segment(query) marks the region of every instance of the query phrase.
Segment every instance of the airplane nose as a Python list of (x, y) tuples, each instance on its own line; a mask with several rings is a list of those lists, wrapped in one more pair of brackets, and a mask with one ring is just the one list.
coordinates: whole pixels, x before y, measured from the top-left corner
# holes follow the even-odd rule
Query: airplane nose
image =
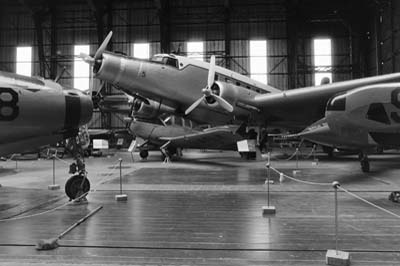
[(91, 97), (88, 95), (83, 94), (80, 98), (81, 112), (79, 124), (80, 126), (83, 125), (87, 124), (92, 118), (93, 110), (93, 103)]
[(90, 96), (85, 94), (80, 91), (74, 90), (64, 90), (65, 100), (65, 121), (64, 119), (65, 128), (78, 128), (78, 127), (88, 123), (91, 120), (93, 111), (93, 104)]

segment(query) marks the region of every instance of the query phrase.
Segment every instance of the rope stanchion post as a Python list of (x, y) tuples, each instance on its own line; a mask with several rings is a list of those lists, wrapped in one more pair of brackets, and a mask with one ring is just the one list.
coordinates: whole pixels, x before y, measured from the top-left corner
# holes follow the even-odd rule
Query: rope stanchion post
[(267, 185), (267, 205), (262, 207), (263, 213), (263, 215), (275, 214), (276, 212), (276, 210), (275, 206), (271, 206), (270, 203), (270, 184), (273, 184), (273, 180), (270, 179), (270, 152), (268, 152), (268, 158), (266, 166), (267, 170), (267, 178), (265, 182)]
[(312, 152), (311, 150), (312, 154), (313, 161), (312, 164), (313, 166), (317, 166), (318, 164), (318, 159), (317, 159), (315, 154), (316, 148), (317, 147), (315, 143), (312, 148)]
[(120, 177), (120, 194), (116, 195), (115, 196), (115, 200), (119, 202), (122, 201), (127, 201), (127, 195), (122, 193), (122, 158), (120, 158), (119, 161)]
[(56, 184), (55, 181), (55, 165), (56, 155), (54, 155), (52, 156), (53, 170), (53, 175), (52, 184), (48, 185), (48, 189), (51, 190), (56, 190), (60, 189), (60, 185)]
[(301, 170), (299, 170), (299, 148), (297, 147), (295, 152), (296, 162), (296, 168), (297, 169), (293, 170), (293, 176), (298, 177), (301, 175)]
[(335, 191), (334, 190), (335, 208), (335, 250), (328, 250), (326, 254), (326, 263), (327, 265), (338, 266), (345, 266), (350, 265), (350, 253), (342, 251), (339, 250), (338, 245), (338, 215), (339, 217), (338, 210), (338, 195), (337, 193), (340, 186), (340, 182), (334, 181), (332, 185)]

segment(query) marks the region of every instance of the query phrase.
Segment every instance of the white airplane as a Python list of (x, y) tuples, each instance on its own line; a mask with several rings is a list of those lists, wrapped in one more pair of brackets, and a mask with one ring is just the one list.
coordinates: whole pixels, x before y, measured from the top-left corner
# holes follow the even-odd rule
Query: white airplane
[(15, 153), (19, 153), (32, 150), (48, 144), (54, 144), (61, 140), (78, 135), (79, 127), (89, 122), (92, 116), (92, 101), (90, 96), (76, 89), (66, 89), (54, 81), (33, 77), (28, 77), (0, 71), (0, 156), (4, 156)]
[[(330, 108), (338, 102), (346, 103), (341, 108), (340, 113), (349, 120), (360, 119), (352, 111), (370, 107), (374, 110), (377, 103), (389, 103), (391, 109), (389, 113), (395, 113), (389, 117), (389, 123), (378, 122), (372, 129), (387, 132), (397, 135), (400, 129), (400, 124), (396, 120), (398, 116), (396, 110), (400, 110), (400, 104), (392, 100), (393, 94), (397, 95), (397, 89), (392, 87), (390, 83), (400, 81), (400, 73), (384, 75), (284, 91), (266, 85), (227, 69), (215, 65), (215, 56), (211, 57), (210, 63), (200, 61), (181, 56), (164, 54), (156, 55), (150, 60), (139, 59), (104, 51), (112, 35), (111, 31), (93, 58), (87, 55), (81, 55), (85, 61), (93, 65), (94, 76), (104, 81), (111, 83), (132, 96), (139, 95), (149, 98), (158, 103), (154, 108), (154, 113), (161, 109), (172, 109), (176, 114), (187, 115), (192, 120), (209, 124), (229, 124), (237, 122), (245, 122), (254, 123), (261, 126), (278, 127), (294, 130), (299, 132), (324, 118), (330, 122), (329, 127), (339, 137), (335, 141), (341, 143), (345, 138), (340, 135), (346, 130), (353, 130), (345, 125), (343, 119), (331, 119), (333, 113)], [(367, 132), (368, 138), (363, 139), (368, 146), (368, 139), (372, 138), (379, 144), (378, 140), (374, 138), (369, 124), (358, 123), (358, 126)], [(368, 149), (360, 147), (362, 165), (368, 163)], [(378, 99), (372, 96), (380, 93), (383, 88), (389, 92)], [(400, 147), (400, 133), (397, 139)], [(325, 142), (330, 143), (330, 136)], [(368, 170), (366, 166), (362, 170)], [(368, 87), (375, 84), (378, 86)], [(351, 102), (352, 106), (347, 105)]]

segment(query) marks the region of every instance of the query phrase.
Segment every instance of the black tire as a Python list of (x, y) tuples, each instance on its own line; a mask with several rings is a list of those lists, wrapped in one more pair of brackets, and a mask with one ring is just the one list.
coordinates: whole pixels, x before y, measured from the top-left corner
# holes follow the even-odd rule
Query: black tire
[(141, 150), (139, 154), (142, 159), (146, 159), (147, 158), (149, 154), (147, 150)]
[(366, 173), (370, 172), (370, 166), (368, 161), (364, 160), (362, 160), (361, 163), (361, 168), (364, 173)]
[(90, 183), (88, 179), (83, 176), (78, 174), (79, 175), (75, 175), (68, 179), (65, 185), (65, 192), (70, 199), (72, 200), (89, 191), (90, 189)]

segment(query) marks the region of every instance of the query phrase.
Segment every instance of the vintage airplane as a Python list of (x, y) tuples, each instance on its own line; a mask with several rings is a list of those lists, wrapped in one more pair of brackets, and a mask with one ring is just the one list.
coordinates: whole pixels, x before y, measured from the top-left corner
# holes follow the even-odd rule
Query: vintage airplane
[[(361, 151), (372, 151), (379, 147), (400, 147), (400, 114), (397, 112), (400, 107), (400, 83), (387, 83), (385, 84), (370, 85), (346, 92), (333, 98), (328, 102), (324, 118), (314, 123), (299, 133), (294, 135), (325, 146), (346, 150)], [(363, 172), (369, 172), (369, 164), (367, 155), (365, 152), (360, 159)]]
[[(15, 153), (19, 153), (32, 150), (48, 144), (54, 144), (64, 139), (73, 137), (77, 135), (79, 131), (79, 127), (89, 122), (92, 116), (92, 102), (90, 96), (76, 89), (67, 89), (53, 81), (40, 78), (23, 76), (12, 73), (0, 72), (0, 156), (4, 156)], [(74, 176), (69, 180), (69, 184), (73, 186), (76, 180), (82, 178)]]
[[(359, 98), (355, 100), (362, 106), (368, 106), (376, 102), (371, 102), (371, 94), (379, 93), (382, 87), (387, 88), (386, 84), (400, 80), (400, 73), (377, 76), (317, 86), (294, 89), (287, 91), (281, 91), (224, 68), (215, 65), (215, 57), (211, 56), (211, 63), (204, 62), (181, 56), (164, 54), (156, 55), (150, 60), (139, 59), (104, 51), (111, 37), (111, 31), (101, 46), (101, 53), (97, 51), (94, 58), (84, 54), (80, 55), (85, 61), (92, 65), (94, 74), (97, 78), (115, 85), (130, 95), (139, 95), (150, 98), (158, 103), (154, 111), (163, 108), (173, 109), (176, 114), (187, 115), (192, 120), (204, 123), (218, 125), (237, 123), (242, 121), (256, 124), (261, 126), (278, 127), (294, 130), (299, 132), (319, 120), (325, 117), (325, 109), (331, 104), (339, 99), (338, 94), (345, 92), (341, 97), (348, 98), (356, 92)], [(398, 131), (396, 123), (391, 123), (388, 130), (394, 134)], [(366, 156), (368, 150), (360, 150), (364, 162), (368, 160)], [(358, 89), (374, 84), (380, 85), (367, 90)], [(341, 120), (332, 120), (331, 124), (340, 125)], [(400, 109), (400, 105), (391, 103), (391, 108)], [(344, 114), (349, 111), (345, 107)], [(389, 88), (392, 92), (397, 89)], [(343, 141), (342, 136), (338, 141)]]
[(181, 148), (203, 149), (230, 150), (237, 150), (236, 142), (243, 139), (245, 132), (244, 124), (241, 130), (239, 125), (229, 125), (210, 128), (201, 127), (189, 119), (174, 115), (175, 111), (174, 109), (163, 108), (157, 109), (157, 102), (149, 99), (134, 97), (124, 94), (99, 97), (96, 106), (103, 112), (120, 113), (118, 114), (127, 115), (124, 119), (127, 123), (127, 128), (130, 133), (136, 137), (135, 148), (139, 149), (139, 154), (142, 159), (147, 159), (150, 149), (159, 149), (167, 160), (170, 160), (173, 155), (181, 156)]
[(156, 119), (148, 120), (133, 118), (130, 125), (130, 129), (136, 136), (137, 147), (140, 151), (140, 156), (143, 160), (148, 157), (148, 150), (151, 148), (159, 148), (165, 158), (169, 161), (173, 155), (181, 156), (181, 149), (185, 148), (196, 149), (231, 150), (237, 150), (236, 143), (244, 138), (244, 127), (236, 125), (226, 125), (203, 129), (194, 126), (193, 122), (188, 119), (172, 115), (168, 115), (165, 119)]

